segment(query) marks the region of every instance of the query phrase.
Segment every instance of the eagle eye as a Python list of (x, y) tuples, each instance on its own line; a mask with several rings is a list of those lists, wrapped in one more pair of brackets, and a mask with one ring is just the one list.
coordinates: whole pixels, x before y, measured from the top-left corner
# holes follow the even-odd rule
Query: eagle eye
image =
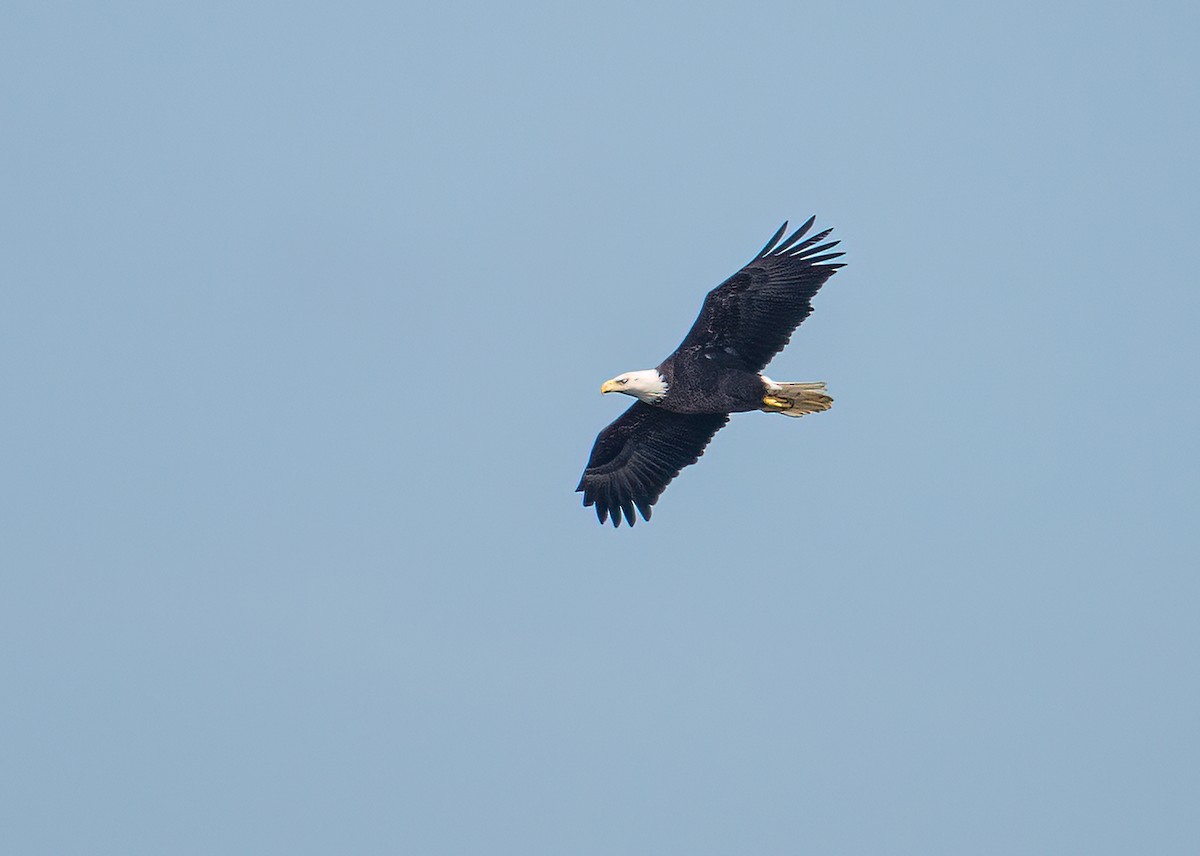
[(623, 378), (618, 380), (618, 383), (623, 385), (627, 384), (628, 380), (629, 379)]

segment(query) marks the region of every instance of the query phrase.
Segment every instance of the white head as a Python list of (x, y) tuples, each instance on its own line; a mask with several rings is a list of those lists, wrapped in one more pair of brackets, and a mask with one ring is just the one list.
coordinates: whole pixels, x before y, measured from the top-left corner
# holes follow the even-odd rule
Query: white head
[(647, 403), (653, 403), (661, 399), (667, 394), (668, 386), (664, 378), (654, 369), (625, 373), (605, 382), (601, 388), (601, 393), (620, 392), (633, 396)]

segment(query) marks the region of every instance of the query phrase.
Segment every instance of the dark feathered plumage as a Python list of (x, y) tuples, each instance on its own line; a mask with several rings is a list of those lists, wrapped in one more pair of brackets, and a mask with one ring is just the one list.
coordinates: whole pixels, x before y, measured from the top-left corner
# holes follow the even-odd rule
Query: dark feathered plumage
[(681, 414), (638, 401), (601, 432), (594, 446), (579, 490), (585, 491), (584, 506), (594, 504), (601, 523), (611, 514), (614, 526), (619, 526), (622, 516), (632, 525), (635, 521), (635, 506), (645, 520), (651, 517), (651, 508), (667, 485), (684, 467), (696, 462), (713, 436), (730, 419), (728, 414)]
[(665, 363), (697, 358), (706, 351), (724, 351), (736, 356), (739, 368), (760, 372), (788, 342), (792, 333), (812, 312), (811, 299), (841, 264), (818, 264), (844, 255), (840, 253), (821, 254), (837, 245), (837, 241), (817, 245), (833, 231), (828, 229), (798, 244), (816, 219), (811, 218), (785, 241), (776, 246), (786, 229), (786, 222), (752, 261), (708, 294), (698, 318), (677, 350)]
[[(787, 344), (793, 331), (812, 311), (811, 299), (842, 263), (827, 263), (844, 254), (826, 252), (839, 242), (820, 243), (833, 231), (828, 229), (802, 241), (816, 219), (811, 218), (785, 240), (786, 222), (752, 261), (708, 294), (698, 317), (678, 349), (657, 367), (658, 377), (666, 384), (666, 393), (631, 393), (643, 398), (599, 434), (577, 491), (584, 492), (584, 506), (594, 506), (600, 521), (635, 523), (634, 508), (648, 521), (652, 507), (666, 486), (684, 467), (696, 462), (715, 433), (727, 423), (730, 413), (761, 409), (777, 412), (789, 409), (763, 398), (771, 392), (759, 372)], [(793, 391), (796, 401), (824, 399), (824, 403), (798, 412), (826, 410), (831, 399), (823, 395), (823, 384), (783, 385), (822, 388), (822, 393)]]

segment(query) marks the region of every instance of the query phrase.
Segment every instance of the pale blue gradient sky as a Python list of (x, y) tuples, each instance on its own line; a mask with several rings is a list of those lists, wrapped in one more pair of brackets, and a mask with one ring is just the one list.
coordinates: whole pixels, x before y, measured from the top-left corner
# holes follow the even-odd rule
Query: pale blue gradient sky
[[(401, 3), (13, 3), (1, 11), (0, 368), (8, 414), (0, 424), (0, 830), (11, 853), (35, 854), (1005, 854), (1193, 854), (1200, 850), (1200, 489), (1197, 58), (1200, 19), (1192, 4), (763, 4), (721, 9), (685, 4), (468, 4), (414, 12)], [(738, 417), (667, 491), (651, 525), (602, 530), (572, 492), (595, 433), (626, 405), (596, 391), (607, 376), (656, 364), (679, 343), (706, 291), (747, 260), (785, 217), (835, 226), (849, 257), (771, 376), (829, 382), (836, 408), (798, 422), (756, 414)]]

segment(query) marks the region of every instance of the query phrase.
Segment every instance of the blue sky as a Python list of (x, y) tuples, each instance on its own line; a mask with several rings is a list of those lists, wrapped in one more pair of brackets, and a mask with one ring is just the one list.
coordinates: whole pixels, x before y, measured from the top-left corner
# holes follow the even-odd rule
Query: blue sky
[[(0, 373), (7, 398), (0, 515), (0, 820), (10, 847), (23, 854), (388, 853), (1195, 853), (1200, 846), (1198, 488), (1197, 322), (1197, 13), (1187, 4), (801, 5), (461, 4), (420, 11), (393, 4), (9, 4), (0, 15), (1, 201)], [(626, 404), (597, 394), (604, 378), (657, 364), (681, 339), (707, 291), (749, 259), (780, 224), (815, 214), (842, 239), (847, 261), (770, 375), (829, 382), (833, 411), (798, 421), (740, 415), (666, 492), (649, 526), (601, 528), (572, 492), (594, 437)]]

